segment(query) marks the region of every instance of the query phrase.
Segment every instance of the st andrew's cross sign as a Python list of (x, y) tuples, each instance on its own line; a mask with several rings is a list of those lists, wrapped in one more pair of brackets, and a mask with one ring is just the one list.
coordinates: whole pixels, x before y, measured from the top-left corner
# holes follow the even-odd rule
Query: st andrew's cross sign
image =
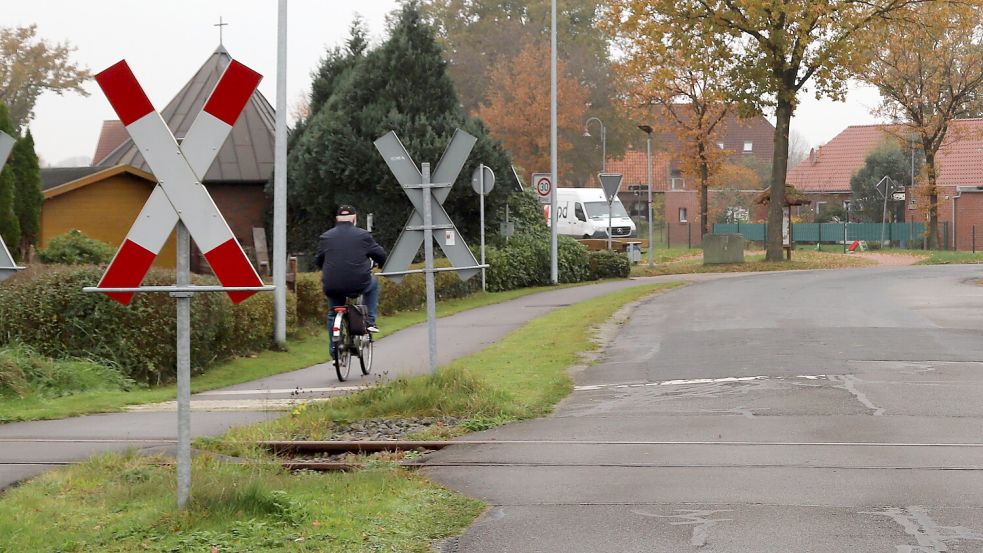
[(432, 193), (432, 225), (434, 238), (462, 280), (467, 280), (479, 272), (478, 263), (443, 207), (443, 203), (449, 195), (451, 187), (460, 174), (477, 139), (458, 128), (432, 174), (433, 188), (423, 186), (423, 175), (393, 131), (376, 140), (375, 145), (412, 204), (414, 210), (387, 259), (383, 273), (396, 273), (388, 277), (398, 282), (402, 277), (398, 274), (406, 271), (424, 243), (424, 194)]
[[(99, 283), (98, 289), (132, 288), (138, 286), (179, 220), (184, 223), (222, 285), (226, 287), (261, 287), (261, 280), (201, 181), (229, 135), (235, 122), (262, 78), (258, 73), (233, 60), (228, 66), (180, 145), (152, 104), (125, 61), (113, 65), (95, 77), (159, 183), (154, 189)], [(133, 292), (106, 292), (108, 296), (126, 305), (132, 300)], [(230, 298), (237, 303), (251, 296), (256, 291), (228, 291)]]

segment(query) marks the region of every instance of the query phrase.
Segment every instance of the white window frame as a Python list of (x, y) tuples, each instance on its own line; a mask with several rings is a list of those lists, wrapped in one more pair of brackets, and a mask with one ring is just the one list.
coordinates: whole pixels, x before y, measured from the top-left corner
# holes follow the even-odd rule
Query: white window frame
[(684, 177), (670, 177), (670, 184), (671, 190), (684, 190), (685, 186)]
[(748, 153), (753, 152), (753, 141), (744, 141), (744, 145), (743, 152)]
[(686, 207), (679, 207), (678, 210), (678, 214), (679, 222), (682, 223), (686, 223), (688, 222), (687, 209)]

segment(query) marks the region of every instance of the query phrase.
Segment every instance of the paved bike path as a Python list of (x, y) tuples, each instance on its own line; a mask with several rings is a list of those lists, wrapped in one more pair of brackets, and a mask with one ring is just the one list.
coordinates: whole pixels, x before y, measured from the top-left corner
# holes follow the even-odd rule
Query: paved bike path
[[(383, 378), (420, 374), (428, 370), (426, 324), (418, 324), (388, 336), (376, 343), (373, 375), (367, 377), (355, 376), (345, 383), (338, 383), (332, 366), (326, 363), (217, 390), (196, 394), (192, 398), (192, 436), (197, 437), (222, 434), (232, 427), (272, 419), (282, 415), (286, 403), (347, 393)], [(0, 490), (63, 463), (80, 461), (100, 452), (169, 447), (176, 438), (177, 426), (176, 413), (171, 405), (157, 405), (143, 411), (91, 415), (58, 420), (0, 424)], [(554, 309), (648, 282), (688, 280), (699, 281), (739, 276), (735, 274), (720, 275), (678, 275), (608, 282), (548, 291), (466, 311), (438, 320), (438, 359), (440, 364), (474, 353), (499, 340), (514, 329)]]

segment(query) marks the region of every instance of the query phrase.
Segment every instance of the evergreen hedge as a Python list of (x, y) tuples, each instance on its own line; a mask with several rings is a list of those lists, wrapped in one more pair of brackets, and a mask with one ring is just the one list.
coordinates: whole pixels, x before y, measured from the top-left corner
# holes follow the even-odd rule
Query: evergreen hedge
[[(21, 343), (44, 355), (55, 358), (86, 358), (118, 368), (123, 375), (142, 385), (156, 385), (175, 380), (175, 308), (173, 299), (165, 294), (149, 293), (137, 294), (130, 306), (123, 306), (99, 294), (81, 292), (83, 287), (96, 285), (103, 272), (103, 268), (92, 266), (48, 266), (41, 269), (30, 269), (9, 279), (0, 286), (0, 348)], [(209, 364), (235, 356), (248, 354), (268, 348), (272, 344), (271, 333), (273, 325), (272, 293), (259, 293), (238, 305), (233, 305), (224, 293), (198, 294), (192, 302), (191, 366), (193, 372), (200, 372)], [(173, 284), (173, 271), (152, 269), (144, 280), (145, 285)], [(296, 298), (288, 295), (288, 325), (296, 325)], [(193, 276), (194, 284), (216, 284), (214, 277)]]

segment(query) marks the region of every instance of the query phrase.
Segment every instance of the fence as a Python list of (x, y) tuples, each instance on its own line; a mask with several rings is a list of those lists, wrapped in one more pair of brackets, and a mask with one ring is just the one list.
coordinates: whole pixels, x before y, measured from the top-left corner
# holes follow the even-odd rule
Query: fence
[[(875, 223), (801, 223), (792, 225), (792, 238), (797, 243), (850, 243), (854, 241), (866, 241), (872, 243), (886, 242), (895, 247), (911, 249), (925, 249), (927, 242), (924, 223), (889, 223), (885, 224)], [(742, 234), (747, 241), (764, 242), (766, 233), (766, 224), (715, 224), (712, 231), (716, 234)], [(936, 249), (951, 249), (956, 245), (950, 236), (950, 225), (945, 221), (939, 225), (939, 235), (940, 241)], [(975, 226), (970, 237), (965, 237), (966, 242), (958, 244), (961, 249), (975, 249)]]

